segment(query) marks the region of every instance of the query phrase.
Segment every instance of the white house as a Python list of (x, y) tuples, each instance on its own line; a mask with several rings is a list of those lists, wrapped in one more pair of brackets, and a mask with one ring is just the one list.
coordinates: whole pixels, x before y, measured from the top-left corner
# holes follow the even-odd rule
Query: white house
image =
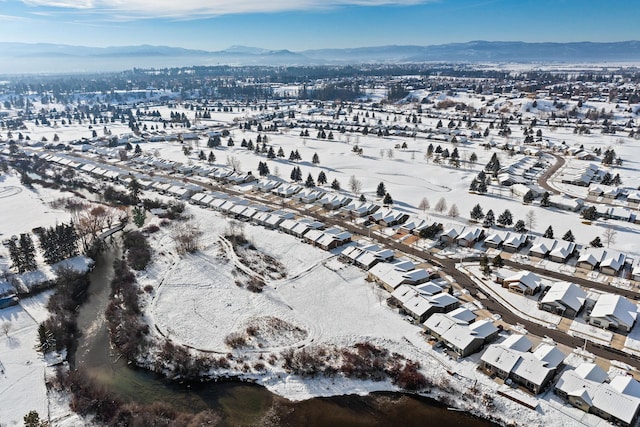
[(625, 332), (629, 332), (635, 323), (637, 316), (637, 306), (625, 298), (619, 295), (609, 294), (603, 294), (597, 300), (588, 318), (589, 323), (595, 326), (599, 326), (604, 328), (617, 329)]

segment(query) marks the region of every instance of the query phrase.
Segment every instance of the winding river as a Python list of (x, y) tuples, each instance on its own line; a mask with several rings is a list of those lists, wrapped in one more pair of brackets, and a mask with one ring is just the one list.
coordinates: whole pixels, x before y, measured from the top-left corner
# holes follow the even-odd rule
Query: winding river
[(168, 381), (148, 371), (134, 367), (111, 354), (108, 335), (103, 313), (108, 303), (113, 260), (121, 256), (121, 250), (117, 245), (99, 255), (92, 273), (88, 299), (78, 311), (78, 326), (82, 334), (71, 362), (76, 366), (84, 368), (103, 385), (118, 395), (121, 399), (145, 404), (157, 401), (169, 402), (181, 410), (197, 412), (211, 408), (223, 415), (225, 425), (233, 426), (248, 425), (317, 426), (416, 426), (432, 425), (481, 427), (494, 425), (486, 421), (477, 419), (456, 411), (450, 411), (430, 399), (401, 393), (374, 393), (368, 396), (340, 396), (329, 398), (316, 398), (301, 402), (291, 402), (270, 392), (262, 386), (234, 381), (189, 385), (183, 385)]

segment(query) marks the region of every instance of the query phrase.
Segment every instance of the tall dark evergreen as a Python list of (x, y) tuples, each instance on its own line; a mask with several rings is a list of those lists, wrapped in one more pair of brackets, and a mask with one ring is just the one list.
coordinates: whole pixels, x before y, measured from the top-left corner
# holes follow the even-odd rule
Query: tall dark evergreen
[(380, 182), (377, 187), (376, 194), (379, 197), (384, 197), (387, 192), (385, 186), (383, 182)]
[(315, 182), (311, 174), (309, 173), (307, 178), (305, 182), (305, 187), (310, 188), (316, 187), (315, 186)]
[(317, 180), (318, 185), (325, 185), (327, 182), (327, 178), (324, 172), (325, 171), (320, 171)]

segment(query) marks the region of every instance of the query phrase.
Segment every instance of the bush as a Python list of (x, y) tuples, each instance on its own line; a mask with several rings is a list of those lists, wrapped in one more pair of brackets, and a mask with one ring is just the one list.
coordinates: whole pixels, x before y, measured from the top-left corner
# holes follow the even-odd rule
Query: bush
[(124, 246), (127, 251), (127, 261), (132, 268), (136, 270), (141, 270), (145, 269), (151, 258), (151, 249), (144, 234), (138, 231), (127, 232), (124, 239)]

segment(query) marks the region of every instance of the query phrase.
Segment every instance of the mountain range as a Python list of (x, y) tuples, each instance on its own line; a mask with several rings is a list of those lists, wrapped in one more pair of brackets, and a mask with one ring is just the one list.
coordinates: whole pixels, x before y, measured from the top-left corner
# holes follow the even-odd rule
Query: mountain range
[(197, 65), (318, 65), (376, 63), (461, 62), (569, 63), (640, 62), (640, 41), (607, 42), (539, 43), (514, 42), (472, 41), (465, 43), (456, 43), (423, 46), (413, 45), (395, 45), (355, 48), (306, 50), (295, 52), (288, 50), (271, 50), (242, 46), (233, 46), (225, 50), (213, 51), (146, 45), (96, 48), (92, 47), (54, 44), (0, 43), (0, 73), (113, 71), (131, 68), (172, 67)]

